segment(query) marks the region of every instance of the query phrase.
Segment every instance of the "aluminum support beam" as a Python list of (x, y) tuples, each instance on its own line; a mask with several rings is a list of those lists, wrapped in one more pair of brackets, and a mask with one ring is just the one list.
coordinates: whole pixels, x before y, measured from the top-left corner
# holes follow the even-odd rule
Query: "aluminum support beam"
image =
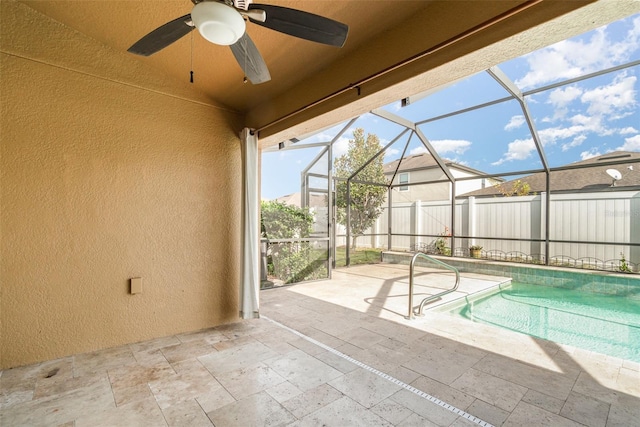
[(371, 114), (375, 115), (386, 120), (390, 121), (405, 127), (412, 130), (416, 130), (416, 124), (402, 117), (385, 110), (379, 108), (371, 111)]
[(380, 109), (376, 109), (371, 111), (372, 114), (405, 127), (414, 131), (417, 136), (418, 136), (425, 147), (432, 156), (438, 165), (452, 183), (454, 183), (455, 179), (449, 169), (425, 136), (415, 123), (412, 122), (388, 111)]
[(328, 159), (327, 164), (327, 181), (328, 191), (327, 202), (328, 204), (327, 209), (328, 233), (329, 239), (327, 251), (329, 259), (327, 260), (328, 270), (328, 278), (332, 279), (332, 272), (335, 267), (335, 258), (336, 254), (335, 247), (335, 213), (333, 195), (333, 169), (332, 165), (333, 153), (333, 141), (328, 147), (327, 150)]
[(496, 66), (487, 69), (487, 73), (495, 79), (512, 97), (518, 101), (520, 105), (534, 142), (544, 169), (548, 174), (549, 170), (548, 163), (536, 128), (534, 124), (523, 94), (517, 86)]
[(438, 154), (434, 148), (426, 137), (419, 128), (416, 128), (415, 132), (418, 137), (422, 143), (431, 155), (452, 184), (455, 184), (455, 178), (451, 172), (449, 168), (444, 161)]
[(367, 166), (383, 153), (392, 145), (406, 133), (410, 130), (409, 129), (405, 129), (390, 142), (382, 148), (372, 157), (353, 173), (346, 179), (351, 180), (358, 174)]
[(496, 66), (487, 69), (487, 73), (493, 77), (497, 82), (519, 102), (521, 108), (533, 139), (536, 148), (545, 171), (546, 179), (546, 201), (545, 224), (545, 256), (546, 264), (549, 265), (550, 231), (550, 170), (542, 144), (533, 121), (523, 94), (517, 86)]
[(346, 242), (345, 249), (346, 267), (350, 266), (350, 238), (351, 234), (350, 232), (351, 220), (350, 216), (351, 206), (350, 185), (350, 182), (348, 179), (346, 182), (347, 187), (346, 190), (346, 197), (347, 201), (346, 206)]

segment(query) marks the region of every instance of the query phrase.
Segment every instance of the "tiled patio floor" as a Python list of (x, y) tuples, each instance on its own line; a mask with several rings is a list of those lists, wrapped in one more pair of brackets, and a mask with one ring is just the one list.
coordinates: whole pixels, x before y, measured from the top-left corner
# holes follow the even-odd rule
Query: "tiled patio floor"
[[(571, 348), (517, 334), (428, 312), (424, 319), (406, 321), (407, 267), (381, 265), (355, 267), (334, 272), (334, 280), (261, 291), (261, 311), (263, 318), (56, 360), (0, 373), (0, 426), (162, 426), (166, 425), (187, 426), (388, 426), (477, 425), (483, 421), (496, 425), (539, 425), (636, 426), (640, 417), (640, 364)], [(484, 287), (493, 281), (477, 277), (468, 277), (461, 283), (461, 292)], [(436, 275), (423, 274), (417, 281), (421, 293), (429, 293)], [(448, 409), (425, 398), (425, 393), (452, 406)]]

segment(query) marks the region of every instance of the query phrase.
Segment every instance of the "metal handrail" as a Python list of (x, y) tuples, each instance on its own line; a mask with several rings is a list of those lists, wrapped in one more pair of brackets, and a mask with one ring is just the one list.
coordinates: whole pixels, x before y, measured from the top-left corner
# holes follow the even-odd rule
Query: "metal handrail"
[[(410, 265), (409, 288), (409, 306), (407, 319), (411, 320), (415, 318), (415, 315), (419, 316), (423, 316), (423, 310), (425, 305), (430, 302), (434, 301), (447, 294), (456, 291), (459, 285), (460, 279), (460, 275), (457, 268), (418, 251), (412, 258)], [(433, 262), (455, 272), (456, 276), (456, 279), (454, 287), (434, 295), (424, 298), (419, 305), (418, 313), (414, 315), (413, 304), (414, 270), (414, 266), (419, 256)]]

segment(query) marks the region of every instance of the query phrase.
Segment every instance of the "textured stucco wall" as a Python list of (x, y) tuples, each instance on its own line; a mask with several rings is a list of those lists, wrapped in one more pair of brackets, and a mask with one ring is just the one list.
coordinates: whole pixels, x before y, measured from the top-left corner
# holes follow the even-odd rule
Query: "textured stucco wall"
[[(2, 1), (1, 88), (0, 211), (0, 369), (210, 326), (237, 319), (240, 251), (241, 169), (240, 142), (237, 136), (243, 118), (198, 98), (196, 90), (188, 87), (163, 88), (162, 78), (125, 53), (115, 52), (32, 11), (24, 5)], [(130, 295), (128, 278), (143, 276), (143, 294)]]

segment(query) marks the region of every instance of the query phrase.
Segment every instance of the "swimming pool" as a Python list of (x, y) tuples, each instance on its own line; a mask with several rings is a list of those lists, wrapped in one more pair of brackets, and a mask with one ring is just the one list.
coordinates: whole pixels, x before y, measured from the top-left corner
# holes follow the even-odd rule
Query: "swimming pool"
[(476, 322), (493, 325), (564, 344), (633, 361), (640, 362), (640, 300), (637, 295), (612, 295), (584, 292), (577, 290), (514, 282), (492, 293), (475, 298), (466, 298), (441, 307), (437, 309)]

